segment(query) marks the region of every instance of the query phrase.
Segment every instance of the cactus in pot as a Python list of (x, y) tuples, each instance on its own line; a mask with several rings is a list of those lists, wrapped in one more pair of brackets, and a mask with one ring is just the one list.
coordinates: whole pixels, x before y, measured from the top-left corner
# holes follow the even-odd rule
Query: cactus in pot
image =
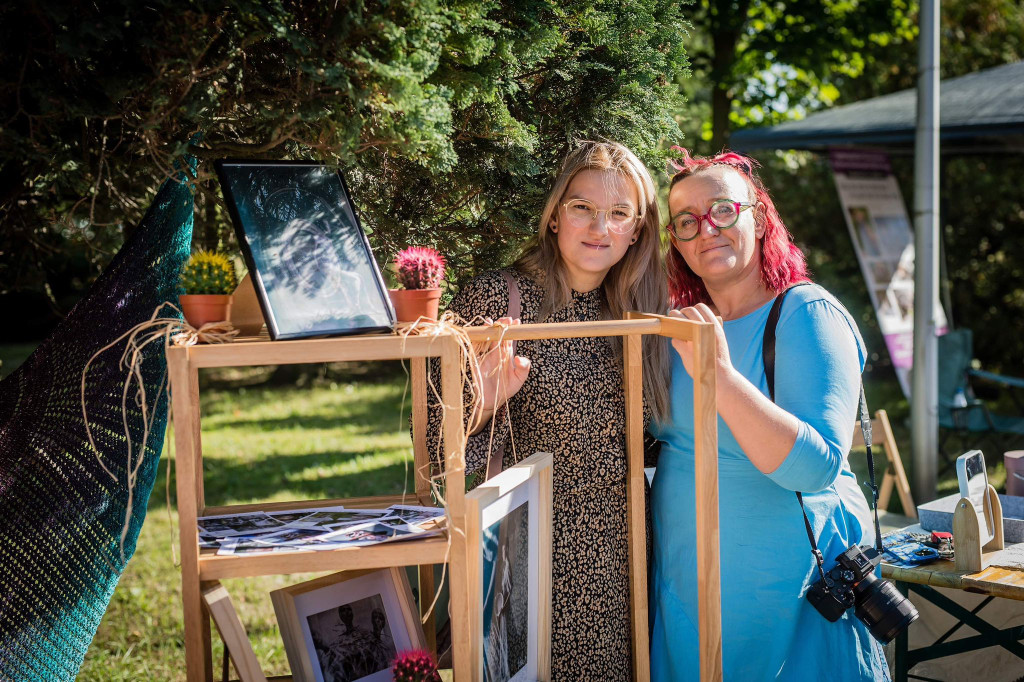
[(222, 253), (198, 250), (190, 258), (181, 271), (179, 283), (185, 293), (180, 296), (181, 307), (188, 323), (194, 327), (198, 328), (207, 323), (225, 321), (229, 319), (232, 294), (237, 286), (237, 277), (233, 263), (229, 257)]
[(413, 322), (421, 318), (437, 319), (438, 307), (445, 270), (445, 260), (436, 250), (428, 247), (411, 246), (401, 251), (396, 255), (394, 263), (396, 278), (403, 288), (390, 290), (390, 294), (399, 322)]

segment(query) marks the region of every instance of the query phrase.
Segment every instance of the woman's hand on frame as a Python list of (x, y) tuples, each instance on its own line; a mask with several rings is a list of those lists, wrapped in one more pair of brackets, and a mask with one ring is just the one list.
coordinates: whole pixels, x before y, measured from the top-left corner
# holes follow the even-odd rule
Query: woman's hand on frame
[[(711, 309), (705, 303), (700, 303), (695, 306), (689, 307), (679, 310), (669, 310), (668, 316), (691, 320), (699, 322), (709, 322), (714, 325), (716, 340), (716, 368), (719, 380), (723, 379), (733, 368), (723, 327), (720, 321)], [(694, 365), (694, 343), (673, 338), (672, 344), (679, 355), (686, 371), (692, 378)]]
[[(479, 370), (474, 376), (474, 388), (479, 401), (478, 417), (471, 428), (471, 433), (477, 433), (498, 408), (519, 391), (527, 378), (531, 367), (531, 362), (527, 357), (514, 355), (512, 340), (491, 343), (479, 356)], [(520, 319), (501, 318), (496, 322), (509, 326), (519, 325)], [(494, 324), (488, 317), (486, 323)]]

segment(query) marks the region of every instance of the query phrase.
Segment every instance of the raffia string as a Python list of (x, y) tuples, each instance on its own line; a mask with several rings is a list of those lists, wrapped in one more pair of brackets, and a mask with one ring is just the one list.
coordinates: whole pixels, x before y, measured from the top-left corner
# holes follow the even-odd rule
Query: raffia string
[[(469, 419), (463, 422), (462, 442), (466, 442), (483, 409), (483, 396), (478, 394), (476, 388), (484, 377), (481, 367), (481, 360), (489, 355), (500, 351), (508, 325), (500, 322), (490, 322), (480, 315), (467, 321), (451, 311), (447, 311), (437, 320), (421, 317), (414, 322), (399, 323), (395, 328), (395, 332), (406, 340), (411, 336), (433, 336), (452, 335), (468, 362), (460, 363), (461, 385), (470, 387), (468, 402), (464, 401), (462, 406), (464, 411), (469, 410)], [(443, 582), (451, 549), (451, 533), (454, 526), (451, 522), (450, 510), (443, 493), (441, 484), (444, 480), (442, 442), (444, 438), (438, 437), (431, 461), (427, 463), (428, 471), (422, 472), (429, 481), (433, 495), (445, 510), (449, 530), (445, 564), (430, 607), (421, 618), (424, 624), (430, 617), (437, 602)], [(495, 343), (473, 344), (464, 327), (488, 325), (501, 329), (499, 338)], [(442, 408), (442, 422), (448, 418), (448, 411), (454, 407), (446, 403), (433, 380), (432, 373), (427, 372), (428, 397), (432, 396)], [(491, 372), (499, 372), (495, 387), (494, 404), (504, 389), (504, 376), (499, 362)], [(519, 462), (515, 449), (510, 412), (505, 409), (505, 423), (508, 428), (513, 461)], [(497, 419), (491, 418), (487, 454), (488, 461), (492, 453)], [(439, 472), (435, 474), (430, 471), (431, 462), (439, 463)], [(460, 393), (459, 400), (465, 400)]]
[[(135, 486), (139, 470), (144, 460), (146, 449), (155, 415), (147, 398), (142, 372), (145, 347), (161, 340), (164, 345), (191, 346), (197, 343), (225, 343), (233, 341), (239, 332), (228, 322), (207, 323), (197, 329), (181, 318), (163, 316), (167, 308), (182, 314), (178, 307), (166, 302), (156, 308), (149, 320), (136, 325), (92, 355), (83, 369), (81, 379), (81, 406), (88, 441), (99, 464), (116, 485), (120, 483), (118, 477), (103, 460), (103, 455), (96, 446), (88, 417), (85, 396), (87, 374), (92, 363), (102, 354), (120, 343), (126, 343), (117, 367), (126, 373), (121, 396), (122, 421), (126, 443), (126, 486), (129, 494), (119, 544), (122, 570), (126, 563), (124, 544), (128, 533), (133, 509)], [(132, 400), (141, 413), (143, 424), (142, 441), (134, 451), (128, 420), (128, 400)], [(166, 369), (160, 381), (154, 405), (161, 393), (170, 394)]]

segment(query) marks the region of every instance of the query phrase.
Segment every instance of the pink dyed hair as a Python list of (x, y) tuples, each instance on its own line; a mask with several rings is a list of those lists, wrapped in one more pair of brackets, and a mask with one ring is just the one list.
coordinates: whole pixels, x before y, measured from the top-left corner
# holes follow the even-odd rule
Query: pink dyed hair
[[(669, 162), (676, 171), (671, 180), (670, 188), (685, 178), (698, 174), (716, 166), (728, 166), (741, 174), (751, 188), (755, 201), (765, 205), (763, 217), (754, 219), (763, 219), (765, 230), (761, 243), (761, 282), (770, 290), (778, 292), (795, 283), (809, 281), (804, 253), (793, 243), (793, 237), (784, 224), (767, 190), (755, 170), (756, 160), (727, 150), (712, 157), (692, 157), (687, 149), (674, 145), (673, 150), (681, 152), (682, 158), (677, 162)], [(691, 270), (677, 249), (671, 247), (666, 255), (670, 303), (675, 308), (689, 307), (702, 302), (710, 305), (711, 301), (702, 279)]]

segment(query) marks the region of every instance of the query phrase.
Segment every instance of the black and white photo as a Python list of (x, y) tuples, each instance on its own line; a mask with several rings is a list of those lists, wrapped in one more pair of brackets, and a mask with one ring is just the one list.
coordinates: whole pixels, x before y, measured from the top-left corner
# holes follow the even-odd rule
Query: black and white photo
[(425, 642), (416, 604), (404, 569), (390, 568), (377, 570), (346, 571), (274, 591), (271, 595), (294, 679), (298, 682), (388, 682), (392, 679), (390, 667), (399, 652), (425, 647)]

